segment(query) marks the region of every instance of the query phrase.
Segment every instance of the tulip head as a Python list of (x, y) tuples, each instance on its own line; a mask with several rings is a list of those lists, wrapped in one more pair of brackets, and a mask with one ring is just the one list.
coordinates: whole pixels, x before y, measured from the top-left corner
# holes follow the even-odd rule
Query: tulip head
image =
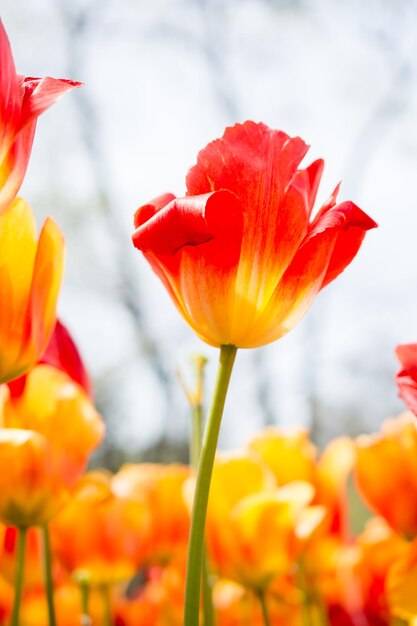
[(64, 257), (64, 243), (63, 238), (57, 226), (51, 219), (47, 219), (37, 240), (34, 218), (29, 205), (19, 197), (7, 212), (0, 217), (0, 383), (18, 378), (34, 365), (44, 353), (54, 328), (56, 320), (55, 310), (62, 278)]
[(6, 523), (23, 527), (44, 524), (59, 511), (84, 469), (92, 451), (100, 442), (105, 431), (101, 418), (94, 408), (84, 390), (72, 381), (66, 374), (47, 365), (38, 365), (28, 375), (23, 393), (17, 397), (12, 397), (6, 384), (0, 388), (0, 419), (3, 426), (0, 430), (0, 477), (0, 518)]
[(320, 290), (340, 274), (356, 255), (366, 231), (377, 224), (351, 202), (336, 204), (337, 188), (314, 219), (310, 218), (324, 162), (317, 160), (306, 169), (297, 169), (308, 148), (300, 138), (291, 138), (283, 132), (272, 130), (263, 124), (246, 122), (227, 129), (222, 138), (214, 141), (199, 153), (197, 163), (188, 173), (186, 195), (180, 199), (166, 193), (136, 211), (133, 243), (144, 255), (165, 286), (182, 316), (202, 339), (213, 346), (232, 345), (244, 348), (257, 347), (278, 339), (291, 329), (305, 313)]
[(82, 84), (73, 81), (61, 79), (25, 77), (17, 74), (14, 63), (9, 41), (3, 25), (0, 20), (0, 125), (2, 130), (0, 140), (0, 215), (8, 208), (16, 196), (25, 175), (31, 151), (38, 117), (66, 92)]

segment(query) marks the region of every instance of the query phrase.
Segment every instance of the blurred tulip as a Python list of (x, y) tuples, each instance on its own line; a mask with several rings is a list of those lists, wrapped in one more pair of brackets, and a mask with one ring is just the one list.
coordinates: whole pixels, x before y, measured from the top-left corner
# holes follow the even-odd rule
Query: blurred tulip
[(81, 85), (77, 82), (62, 79), (25, 77), (17, 74), (15, 68), (9, 41), (3, 25), (0, 20), (0, 174), (0, 215), (11, 205), (21, 185), (28, 165), (38, 117), (56, 101), (65, 92)]
[(407, 413), (395, 418), (390, 419), (383, 423), (380, 433), (373, 435), (363, 435), (357, 438), (356, 481), (361, 494), (366, 502), (375, 512), (383, 517), (397, 533), (409, 538), (417, 537), (417, 432), (412, 414)]
[(0, 216), (0, 304), (1, 308), (0, 325), (0, 383), (6, 382), (22, 375), (39, 360), (44, 353), (54, 328), (56, 319), (55, 310), (62, 278), (64, 249), (63, 238), (57, 226), (51, 219), (47, 219), (37, 242), (35, 224), (32, 212), (29, 206), (23, 199), (18, 198), (6, 213)]
[[(251, 591), (235, 582), (224, 580), (219, 580), (214, 589), (214, 600), (216, 611), (216, 622), (217, 626), (264, 626), (264, 621), (258, 597)], [(289, 604), (273, 593), (268, 593), (266, 597), (271, 624), (290, 626), (301, 626), (301, 618), (299, 608), (297, 604)]]
[(307, 429), (285, 429), (277, 427), (269, 427), (259, 433), (251, 439), (248, 445), (249, 449), (259, 455), (262, 460), (274, 473), (278, 485), (284, 485), (290, 482), (299, 480), (315, 484), (317, 471), (316, 467), (317, 449), (309, 439)]
[(392, 615), (410, 622), (417, 617), (417, 539), (406, 547), (401, 557), (391, 561), (391, 568), (388, 575), (387, 585), (388, 591), (388, 601)]
[(180, 199), (166, 193), (138, 209), (135, 218), (134, 246), (141, 250), (165, 286), (182, 316), (202, 339), (213, 346), (231, 345), (243, 348), (253, 348), (272, 342), (287, 333), (307, 311), (318, 292), (341, 273), (356, 255), (366, 231), (377, 224), (351, 202), (336, 203), (337, 189), (311, 222), (310, 218), (323, 167), (323, 160), (314, 161), (306, 170), (296, 170), (308, 149), (300, 138), (291, 138), (283, 132), (270, 129), (265, 125), (248, 121), (226, 129), (223, 137), (212, 142), (198, 154), (197, 164), (187, 174), (187, 194)]
[(275, 488), (272, 474), (261, 462), (249, 457), (242, 456), (217, 459), (214, 467), (207, 518), (207, 548), (213, 567), (222, 577), (229, 578), (257, 591), (266, 589), (273, 579), (279, 575), (287, 575), (293, 571), (295, 562), (303, 546), (322, 519), (322, 514), (316, 518), (303, 515), (314, 496), (314, 488), (307, 483), (294, 482), (280, 488)]
[(188, 540), (190, 516), (183, 494), (184, 486), (191, 473), (188, 467), (177, 464), (166, 465), (148, 464), (131, 464), (123, 466), (113, 479), (114, 491), (120, 496), (128, 496), (145, 506), (150, 516), (151, 520), (147, 542), (147, 563), (163, 565), (168, 563), (177, 556), (185, 552)]
[(184, 554), (182, 557), (172, 562), (167, 567), (153, 567), (148, 570), (148, 577), (138, 593), (132, 597), (120, 597), (116, 600), (115, 619), (116, 626), (183, 626), (184, 585), (185, 581), (185, 565)]
[(399, 394), (409, 409), (417, 416), (417, 343), (413, 344), (405, 344), (397, 346), (396, 353), (402, 367), (396, 376), (396, 380), (399, 390)]
[(95, 587), (110, 585), (129, 580), (143, 563), (149, 531), (150, 518), (145, 506), (138, 501), (118, 494), (115, 489), (113, 477), (105, 472), (91, 472), (80, 481), (75, 494), (65, 507), (50, 525), (52, 542), (57, 556), (73, 578)]
[(103, 423), (84, 391), (65, 374), (47, 365), (39, 365), (29, 373), (23, 394), (17, 398), (12, 398), (7, 386), (0, 387), (0, 416), (3, 426), (0, 430), (0, 518), (7, 523), (21, 527), (45, 524), (62, 506), (83, 470), (93, 449), (100, 443), (104, 433)]
[(248, 445), (249, 449), (259, 456), (262, 460), (273, 472), (278, 485), (285, 485), (293, 481), (303, 481), (308, 482), (314, 487), (315, 493), (314, 503), (325, 507), (326, 511), (327, 525), (332, 532), (346, 537), (348, 533), (347, 512), (347, 482), (355, 462), (355, 450), (353, 441), (348, 438), (339, 438), (332, 441), (318, 458), (317, 450), (308, 437), (308, 432), (304, 429), (286, 429), (275, 427), (271, 427), (264, 430), (251, 439)]

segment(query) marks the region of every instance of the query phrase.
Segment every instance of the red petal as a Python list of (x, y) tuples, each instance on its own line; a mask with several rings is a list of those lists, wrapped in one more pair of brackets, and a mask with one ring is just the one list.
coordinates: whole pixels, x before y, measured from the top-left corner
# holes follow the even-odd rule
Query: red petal
[(326, 211), (320, 213), (312, 224), (312, 228), (308, 236), (311, 237), (317, 233), (327, 229), (336, 229), (337, 234), (327, 270), (323, 280), (321, 288), (323, 288), (337, 277), (351, 262), (356, 255), (367, 230), (377, 227), (377, 225), (371, 218), (352, 202), (347, 201), (338, 205), (331, 207)]
[[(200, 196), (177, 198), (158, 211), (156, 205), (145, 205), (144, 212), (152, 216), (137, 229), (133, 236), (134, 245), (142, 251), (154, 270), (163, 282), (181, 313), (187, 321), (205, 341), (214, 345), (224, 343), (230, 328), (230, 317), (233, 313), (233, 303), (226, 302), (234, 297), (234, 281), (239, 259), (244, 215), (240, 203), (234, 194), (226, 190)], [(143, 212), (137, 219), (142, 221)], [(222, 342), (217, 341), (221, 335)]]
[(417, 343), (410, 344), (402, 344), (398, 345), (395, 351), (398, 358), (404, 370), (407, 371), (410, 376), (417, 381)]
[(88, 374), (75, 343), (65, 326), (58, 320), (55, 327), (53, 334), (45, 353), (40, 362), (50, 365), (68, 374), (72, 380), (82, 386), (89, 396), (92, 397), (91, 382)]
[(397, 356), (401, 363), (402, 369), (396, 374), (396, 380), (399, 390), (399, 394), (409, 409), (417, 416), (417, 344), (404, 344), (397, 346), (396, 351)]
[(310, 217), (315, 201), (324, 166), (324, 159), (319, 159), (311, 163), (305, 170), (297, 170), (291, 183), (291, 185), (297, 188), (304, 198), (308, 218)]
[(21, 112), (21, 127), (33, 121), (60, 98), (63, 94), (72, 89), (82, 86), (82, 83), (64, 79), (57, 79), (49, 77), (41, 78), (34, 78), (28, 77), (23, 79), (20, 86), (22, 107)]
[(149, 252), (157, 256), (172, 256), (185, 247), (203, 244), (235, 227), (237, 221), (242, 221), (239, 216), (243, 213), (240, 204), (235, 196), (227, 191), (219, 191), (214, 193), (184, 198), (177, 198), (166, 204), (160, 198), (169, 198), (170, 194), (162, 196), (152, 203), (143, 206), (136, 212), (135, 221), (139, 225), (133, 236), (133, 244), (144, 253)]
[(3, 160), (4, 152), (9, 148), (11, 141), (14, 137), (14, 129), (18, 123), (20, 103), (18, 87), (18, 79), (16, 72), (10, 45), (5, 29), (0, 19), (0, 162)]

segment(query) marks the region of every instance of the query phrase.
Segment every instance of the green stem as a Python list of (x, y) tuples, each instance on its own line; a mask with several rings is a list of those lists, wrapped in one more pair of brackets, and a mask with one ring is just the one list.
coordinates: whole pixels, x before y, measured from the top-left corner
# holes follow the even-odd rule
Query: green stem
[(54, 601), (54, 589), (53, 584), (52, 561), (49, 532), (48, 525), (41, 526), (42, 535), (43, 561), (45, 588), (47, 602), (49, 622), (49, 626), (56, 626), (56, 619)]
[(10, 626), (19, 626), (19, 615), (22, 591), (23, 586), (24, 564), (25, 551), (27, 528), (20, 528), (19, 530), (17, 552), (16, 574), (15, 579), (15, 593), (12, 613), (11, 618)]
[(266, 626), (271, 626), (271, 623), (268, 611), (266, 599), (264, 590), (259, 590), (257, 594), (258, 596), (262, 611), (263, 618), (264, 624)]
[(100, 589), (102, 598), (103, 618), (103, 626), (113, 626), (112, 612), (111, 609), (110, 594), (109, 585), (102, 585)]
[(212, 471), (214, 462), (219, 432), (226, 396), (237, 348), (231, 345), (221, 346), (216, 383), (205, 430), (203, 445), (198, 467), (191, 523), (188, 551), (185, 599), (184, 626), (199, 626), (199, 619), (200, 592), (204, 547), (204, 539), (206, 516)]
[(79, 586), (81, 597), (81, 611), (82, 609), (81, 624), (83, 626), (91, 626), (92, 621), (89, 612), (89, 584), (85, 581), (80, 581)]
[(192, 467), (197, 471), (199, 459), (201, 451), (202, 432), (203, 416), (203, 407), (200, 403), (192, 406), (191, 411), (192, 424), (192, 428), (190, 444), (190, 459)]
[[(192, 405), (192, 430), (190, 444), (190, 456), (192, 467), (197, 471), (201, 450), (203, 415), (203, 405), (199, 403)], [(204, 550), (202, 568), (202, 580), (201, 584), (202, 590), (203, 606), (204, 626), (214, 626), (214, 611), (212, 595), (212, 586), (210, 580), (210, 569), (206, 550)]]

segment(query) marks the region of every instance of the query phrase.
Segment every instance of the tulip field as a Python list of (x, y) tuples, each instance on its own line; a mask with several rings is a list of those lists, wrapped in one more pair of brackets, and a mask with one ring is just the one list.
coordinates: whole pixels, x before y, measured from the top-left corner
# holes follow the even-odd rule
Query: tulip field
[[(218, 350), (218, 369), (213, 389), (205, 388), (205, 358), (194, 356), (195, 386), (183, 385), (190, 416), (189, 463), (124, 463), (116, 472), (88, 468), (91, 457), (106, 438), (104, 421), (95, 405), (92, 381), (68, 328), (56, 316), (63, 276), (65, 237), (51, 215), (39, 229), (28, 201), (18, 195), (28, 167), (38, 118), (63, 95), (84, 86), (74, 80), (25, 77), (16, 71), (8, 36), (0, 23), (0, 626), (417, 626), (417, 343), (394, 345), (399, 368), (391, 389), (403, 399), (403, 413), (393, 417), (381, 415), (379, 432), (354, 437), (340, 436), (319, 450), (306, 429), (269, 426), (250, 437), (244, 446), (218, 452), (218, 440), (228, 390), (239, 362), (239, 349), (258, 349), (287, 335), (308, 311), (323, 288), (330, 289), (352, 262), (361, 263), (361, 250), (378, 226), (367, 210), (340, 196), (338, 184), (320, 207), (315, 202), (324, 167), (323, 159), (308, 160), (306, 142), (260, 122), (235, 123), (200, 151), (186, 177), (183, 196), (165, 192), (132, 211), (132, 239), (125, 242), (159, 278), (178, 312), (178, 325), (186, 323), (202, 342)], [(355, 509), (363, 510), (359, 530)], [(212, 396), (207, 408), (202, 398)]]

